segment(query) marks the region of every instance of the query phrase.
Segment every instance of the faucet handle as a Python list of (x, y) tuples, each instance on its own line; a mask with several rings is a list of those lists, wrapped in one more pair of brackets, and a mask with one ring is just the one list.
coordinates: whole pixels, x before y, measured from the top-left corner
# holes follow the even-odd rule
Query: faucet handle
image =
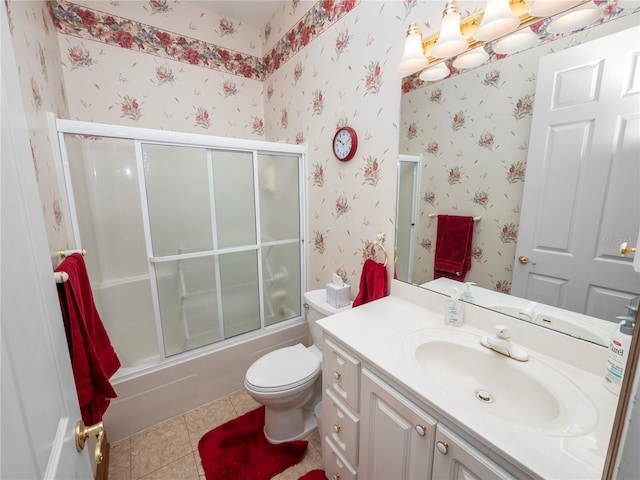
[(494, 326), (495, 331), (498, 338), (506, 340), (510, 338), (512, 336), (508, 327), (504, 325), (499, 324)]

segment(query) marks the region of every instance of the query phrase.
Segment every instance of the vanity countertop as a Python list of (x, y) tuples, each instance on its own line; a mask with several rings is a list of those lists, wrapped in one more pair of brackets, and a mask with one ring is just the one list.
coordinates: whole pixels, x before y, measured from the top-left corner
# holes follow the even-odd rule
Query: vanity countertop
[[(434, 411), (440, 418), (460, 426), (474, 438), (534, 478), (570, 478), (581, 479), (600, 478), (609, 443), (618, 398), (602, 386), (602, 376), (595, 373), (593, 365), (600, 365), (603, 373), (607, 349), (590, 344), (471, 305), (465, 307), (465, 324), (459, 327), (443, 324), (443, 307), (446, 297), (427, 291), (418, 293), (421, 302), (416, 303), (401, 292), (393, 295), (318, 321), (323, 330), (344, 343), (368, 364)], [(512, 330), (511, 341), (527, 350), (532, 360), (542, 363), (563, 375), (584, 393), (597, 413), (595, 422), (585, 431), (579, 424), (569, 428), (570, 434), (551, 434), (481, 413), (432, 385), (411, 366), (405, 348), (407, 337), (418, 331), (432, 328), (449, 329), (453, 335), (463, 332), (480, 336), (494, 333), (488, 325), (507, 324)], [(565, 359), (574, 357), (590, 358), (592, 368), (579, 368), (580, 358), (573, 364)], [(504, 362), (517, 362), (505, 356)]]

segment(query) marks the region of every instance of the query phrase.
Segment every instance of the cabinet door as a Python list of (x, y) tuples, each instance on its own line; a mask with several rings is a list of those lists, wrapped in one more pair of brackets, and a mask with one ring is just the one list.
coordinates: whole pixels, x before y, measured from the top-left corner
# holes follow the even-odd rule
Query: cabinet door
[(497, 479), (516, 479), (509, 474), (476, 449), (441, 425), (437, 425), (437, 429), (433, 463), (433, 480), (474, 480)]
[(359, 469), (361, 479), (373, 480), (430, 479), (436, 421), (368, 370), (363, 369), (361, 380), (361, 425), (360, 462)]

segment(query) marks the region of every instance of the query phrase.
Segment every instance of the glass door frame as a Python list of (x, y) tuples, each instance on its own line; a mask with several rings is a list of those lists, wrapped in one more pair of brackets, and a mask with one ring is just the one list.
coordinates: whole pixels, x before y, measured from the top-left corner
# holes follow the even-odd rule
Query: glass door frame
[[(51, 113), (49, 117), (50, 129), (56, 133), (59, 146), (61, 171), (59, 177), (65, 180), (60, 182), (61, 195), (68, 200), (69, 216), (75, 248), (81, 248), (81, 241), (71, 179), (69, 160), (64, 135), (71, 134), (93, 137), (117, 138), (134, 142), (144, 229), (157, 337), (161, 364), (173, 356), (168, 357), (165, 350), (159, 306), (159, 302), (155, 271), (155, 263), (182, 259), (214, 256), (216, 264), (216, 277), (220, 278), (218, 262), (219, 254), (257, 250), (258, 288), (260, 312), (260, 331), (270, 330), (289, 319), (266, 327), (265, 323), (263, 275), (262, 268), (262, 247), (298, 242), (300, 246), (300, 293), (299, 304), (301, 308), (300, 317), (305, 318), (303, 309), (306, 273), (305, 258), (305, 234), (306, 230), (304, 193), (305, 193), (304, 172), (306, 147), (302, 145), (223, 137), (139, 128), (60, 119), (55, 119)], [(212, 151), (251, 152), (253, 165), (256, 224), (256, 244), (249, 247), (234, 247), (219, 249), (215, 243), (213, 250), (179, 255), (154, 257), (151, 243), (149, 214), (146, 191), (142, 150), (143, 144), (151, 144), (184, 147), (204, 148), (207, 152), (207, 161), (210, 169)], [(262, 242), (260, 224), (260, 207), (258, 173), (258, 154), (293, 156), (298, 156), (299, 216), (299, 239)], [(178, 354), (183, 358), (220, 343), (216, 342)], [(224, 322), (221, 314), (218, 321)], [(217, 236), (214, 231), (214, 242)], [(222, 308), (219, 301), (218, 308)]]

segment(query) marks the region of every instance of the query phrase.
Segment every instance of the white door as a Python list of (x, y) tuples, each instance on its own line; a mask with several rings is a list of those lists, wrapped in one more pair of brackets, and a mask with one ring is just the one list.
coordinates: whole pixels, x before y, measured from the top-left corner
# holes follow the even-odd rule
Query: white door
[(361, 377), (361, 428), (359, 458), (359, 477), (368, 480), (414, 480), (431, 478), (430, 474), (436, 425), (436, 420), (397, 392), (368, 370), (363, 369)]
[(432, 480), (483, 480), (487, 479), (504, 480), (514, 480), (514, 478), (484, 455), (442, 425), (438, 423), (436, 436), (432, 475)]
[(416, 238), (416, 223), (419, 177), (420, 156), (412, 155), (399, 155), (398, 174), (396, 220), (396, 256), (396, 272), (398, 279), (406, 282), (413, 283), (413, 269)]
[(74, 432), (76, 421), (81, 418), (71, 368), (67, 344), (55, 286), (29, 145), (24, 112), (22, 104), (4, 3), (2, 9), (2, 47), (1, 184), (1, 280), (1, 452), (0, 479), (89, 479), (93, 477), (87, 450), (81, 453), (76, 450)]
[[(626, 313), (624, 306), (640, 294), (640, 275), (632, 269), (633, 256), (620, 257), (620, 245), (626, 241), (635, 247), (640, 224), (640, 26), (547, 56), (540, 60), (521, 218), (511, 291), (514, 295), (609, 320)], [(521, 255), (530, 258), (529, 264), (519, 262)]]

